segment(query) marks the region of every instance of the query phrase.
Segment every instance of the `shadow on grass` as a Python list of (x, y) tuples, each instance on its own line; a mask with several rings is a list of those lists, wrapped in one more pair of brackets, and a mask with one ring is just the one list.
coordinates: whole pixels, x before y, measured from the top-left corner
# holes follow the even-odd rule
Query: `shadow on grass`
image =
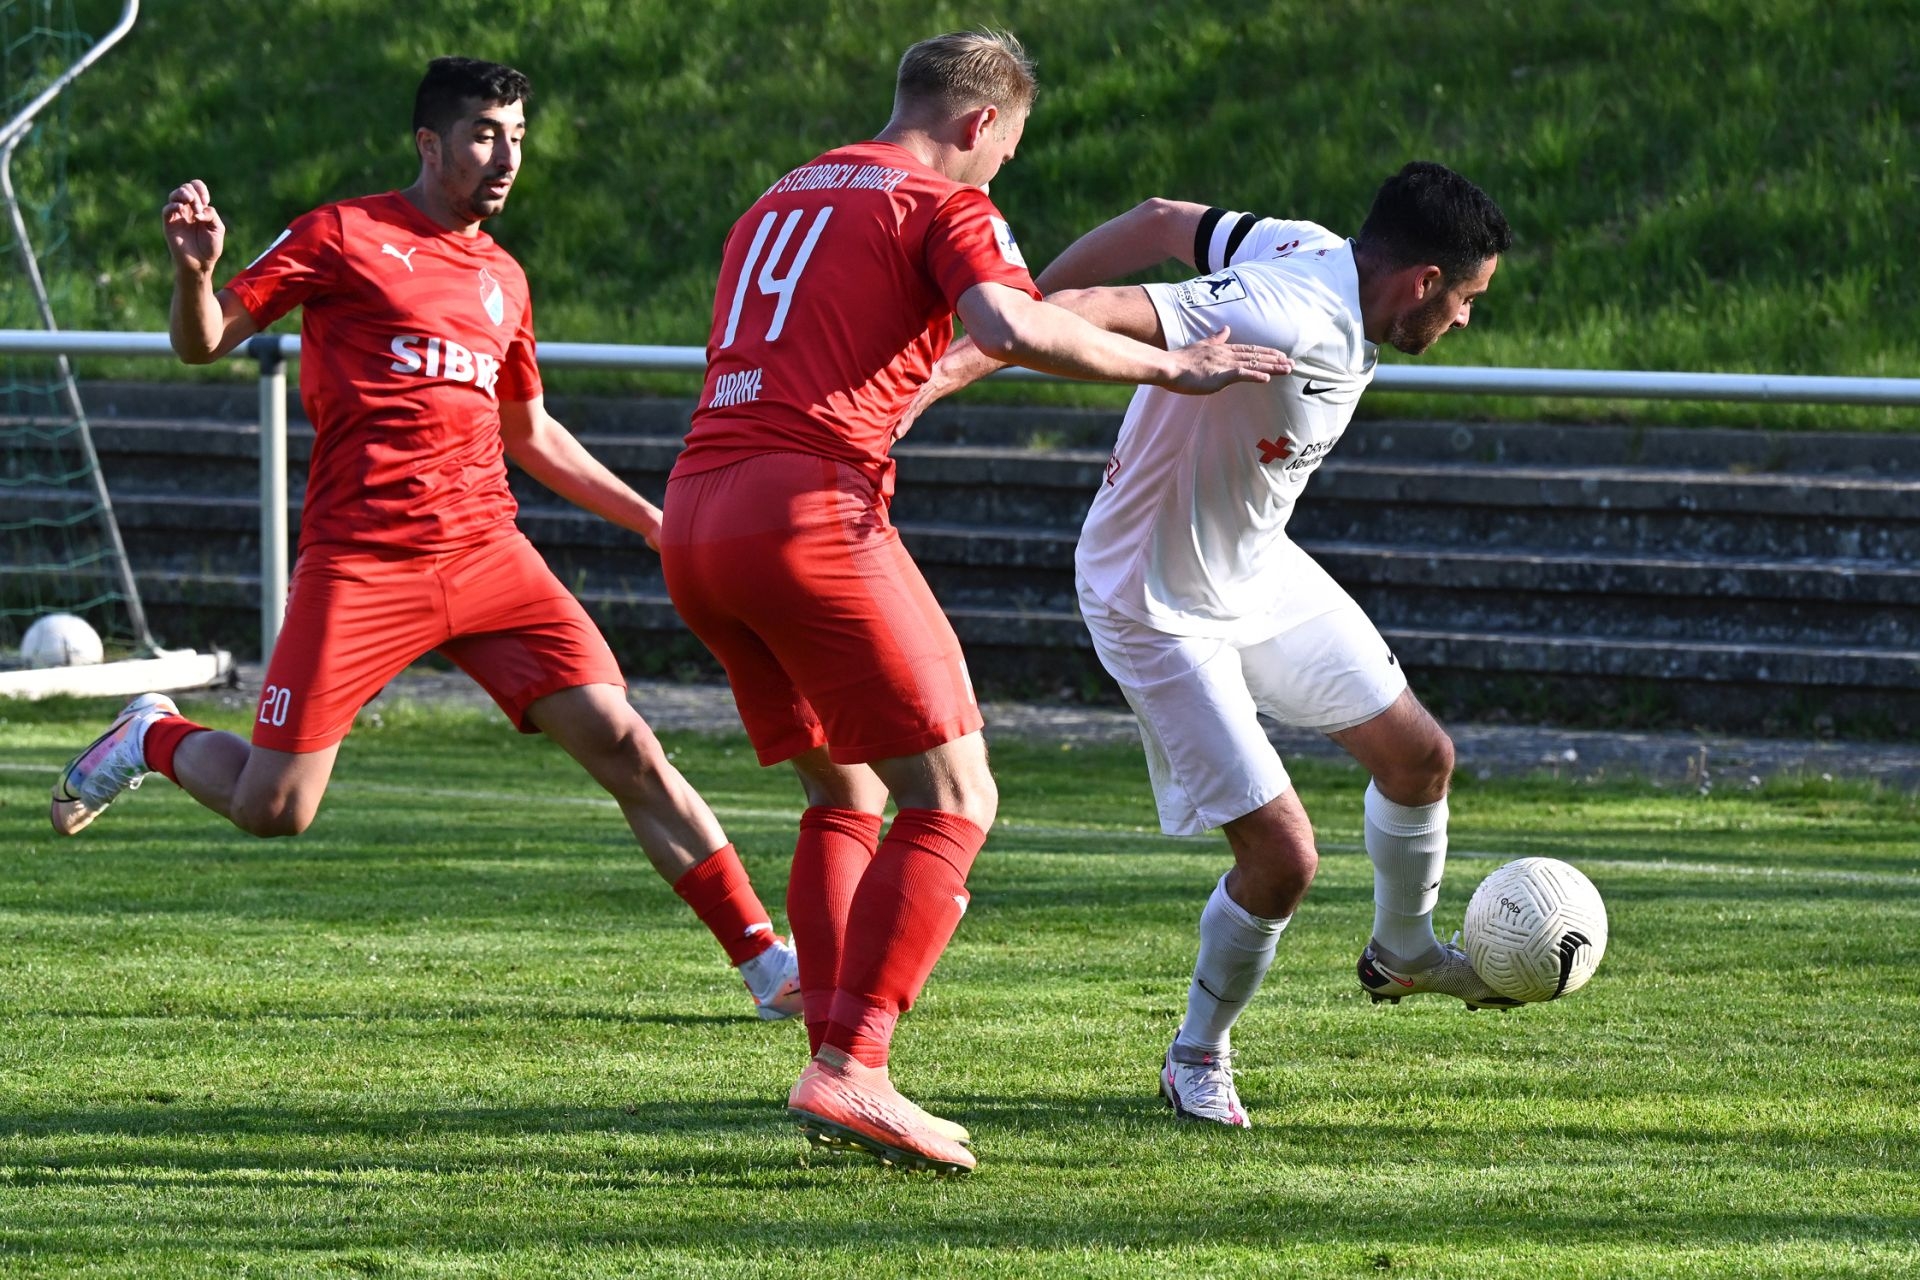
[[(1385, 1237), (1404, 1243), (1554, 1244), (1680, 1242), (1697, 1249), (1779, 1240), (1894, 1243), (1920, 1233), (1914, 1213), (1859, 1210), (1803, 1192), (1764, 1212), (1696, 1201), (1662, 1181), (1676, 1162), (1737, 1153), (1735, 1181), (1779, 1184), (1910, 1170), (1913, 1160), (1886, 1162), (1885, 1147), (1828, 1136), (1810, 1141), (1759, 1128), (1709, 1135), (1674, 1126), (1559, 1126), (1493, 1166), (1461, 1167), (1455, 1142), (1487, 1142), (1477, 1125), (1267, 1123), (1248, 1133), (1177, 1124), (1139, 1096), (967, 1098), (949, 1112), (974, 1128), (984, 1164), (974, 1178), (940, 1183), (883, 1170), (857, 1157), (807, 1155), (773, 1098), (735, 1097), (576, 1108), (529, 1107), (428, 1109), (108, 1108), (0, 1117), (0, 1154), (23, 1143), (71, 1149), (9, 1157), (0, 1177), (11, 1243), (24, 1246), (41, 1234), (125, 1245), (124, 1225), (93, 1208), (139, 1192), (143, 1227), (212, 1247), (360, 1248), (436, 1237), (472, 1249), (630, 1245), (679, 1248), (920, 1249), (1017, 1244), (1047, 1248), (1267, 1246), (1280, 1228), (1294, 1241), (1334, 1244)], [(1399, 1195), (1408, 1179), (1456, 1182), (1475, 1203), (1471, 1223), (1462, 1223), (1453, 1199)], [(1195, 1172), (1189, 1190), (1142, 1198), (1140, 1177), (1158, 1180), (1183, 1163)], [(874, 1189), (893, 1197), (877, 1214)], [(1616, 1198), (1643, 1199), (1631, 1214)]]

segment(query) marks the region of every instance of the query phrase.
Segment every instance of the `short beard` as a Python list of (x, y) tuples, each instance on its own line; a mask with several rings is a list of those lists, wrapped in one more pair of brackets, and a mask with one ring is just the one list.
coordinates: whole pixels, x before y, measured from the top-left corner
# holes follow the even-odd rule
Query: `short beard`
[[(1452, 325), (1445, 321), (1447, 297), (1444, 290), (1431, 302), (1396, 320), (1388, 336), (1388, 344), (1408, 355), (1420, 355), (1430, 348)], [(1437, 319), (1442, 322), (1436, 327), (1431, 323)]]

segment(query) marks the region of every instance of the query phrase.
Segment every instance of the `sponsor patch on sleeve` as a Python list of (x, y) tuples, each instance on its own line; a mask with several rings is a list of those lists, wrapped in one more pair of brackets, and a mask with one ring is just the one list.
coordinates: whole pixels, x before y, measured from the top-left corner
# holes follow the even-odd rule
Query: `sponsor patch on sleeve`
[(1003, 219), (990, 216), (989, 220), (992, 226), (997, 247), (1001, 255), (1006, 262), (1024, 269), (1027, 264), (1017, 244), (1008, 222)]
[(1175, 293), (1182, 305), (1190, 307), (1217, 305), (1244, 299), (1247, 295), (1244, 286), (1236, 273), (1230, 271), (1188, 281), (1176, 286)]

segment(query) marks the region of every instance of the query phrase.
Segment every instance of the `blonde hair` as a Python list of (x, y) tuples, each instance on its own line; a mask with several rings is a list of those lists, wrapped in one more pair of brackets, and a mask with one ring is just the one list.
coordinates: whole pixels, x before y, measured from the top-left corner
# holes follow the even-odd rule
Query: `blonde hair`
[(1008, 32), (986, 29), (976, 32), (953, 32), (926, 39), (908, 48), (898, 67), (895, 111), (933, 105), (949, 112), (962, 113), (990, 104), (1009, 112), (1026, 112), (1031, 106), (1037, 86), (1034, 65), (1018, 40)]

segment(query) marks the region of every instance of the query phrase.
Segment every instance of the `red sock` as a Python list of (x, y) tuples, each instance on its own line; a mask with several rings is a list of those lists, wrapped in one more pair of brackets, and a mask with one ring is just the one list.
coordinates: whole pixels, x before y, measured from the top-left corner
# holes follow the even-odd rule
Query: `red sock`
[(965, 879), (986, 834), (963, 817), (936, 810), (901, 809), (861, 883), (851, 906), (836, 992), (824, 1044), (841, 1049), (869, 1067), (886, 1066), (894, 1023), (914, 1002), (965, 912)]
[(179, 746), (190, 734), (206, 731), (204, 727), (179, 716), (167, 716), (147, 726), (143, 743), (143, 753), (147, 766), (179, 785), (173, 762)]
[(720, 942), (731, 963), (736, 966), (766, 951), (777, 939), (768, 914), (758, 898), (732, 844), (724, 845), (681, 875), (671, 886)]
[(811, 1053), (819, 1051), (827, 1026), (838, 976), (849, 911), (861, 878), (874, 856), (883, 821), (879, 814), (813, 805), (802, 814), (786, 901), (787, 916), (798, 958), (805, 1021)]

